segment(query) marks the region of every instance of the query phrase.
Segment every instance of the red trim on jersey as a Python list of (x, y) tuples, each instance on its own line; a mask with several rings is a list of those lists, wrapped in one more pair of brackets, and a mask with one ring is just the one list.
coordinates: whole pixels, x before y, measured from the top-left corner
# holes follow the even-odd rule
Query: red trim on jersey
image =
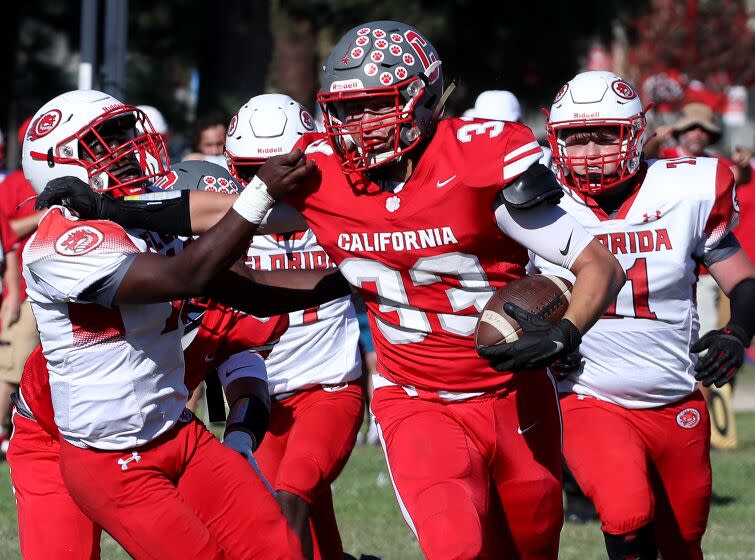
[(728, 230), (732, 223), (736, 212), (734, 208), (735, 186), (734, 176), (729, 168), (723, 161), (719, 160), (716, 168), (715, 191), (715, 201), (705, 226), (704, 230), (706, 235), (710, 237), (716, 232), (722, 235)]
[(39, 424), (50, 436), (57, 440), (60, 435), (54, 420), (54, 411), (53, 411), (47, 366), (47, 362), (42, 352), (42, 348), (39, 344), (30, 355), (24, 367), (20, 383), (20, 389), (24, 401)]
[(118, 305), (110, 309), (94, 304), (68, 303), (68, 313), (72, 326), (74, 347), (85, 347), (125, 340), (125, 327)]

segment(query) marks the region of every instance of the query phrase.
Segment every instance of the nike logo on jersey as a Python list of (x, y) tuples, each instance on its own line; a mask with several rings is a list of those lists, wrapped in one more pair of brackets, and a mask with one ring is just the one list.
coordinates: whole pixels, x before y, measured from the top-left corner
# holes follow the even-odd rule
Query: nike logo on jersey
[(536, 426), (539, 422), (540, 421), (537, 421), (535, 422), (529, 426), (523, 429), (522, 429), (520, 425), (517, 430), (517, 432), (520, 436), (524, 434)]
[(567, 241), (567, 243), (563, 250), (562, 248), (560, 252), (564, 257), (568, 254), (572, 237), (573, 233), (573, 229)]
[(435, 186), (439, 189), (443, 188), (457, 177), (456, 175), (453, 176), (443, 181), (438, 180)]
[(204, 360), (205, 363), (211, 363), (213, 360), (214, 362), (215, 356), (213, 355), (205, 355)]

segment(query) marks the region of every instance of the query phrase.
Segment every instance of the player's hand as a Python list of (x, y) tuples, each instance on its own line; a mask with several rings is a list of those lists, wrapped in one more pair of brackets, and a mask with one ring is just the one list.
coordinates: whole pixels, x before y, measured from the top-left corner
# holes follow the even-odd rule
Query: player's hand
[(94, 191), (87, 183), (76, 177), (67, 176), (51, 180), (37, 198), (35, 205), (35, 210), (41, 210), (56, 205), (62, 205), (74, 211), (83, 219), (107, 219), (114, 204), (113, 200)]
[(306, 159), (302, 150), (298, 149), (290, 153), (271, 157), (259, 168), (257, 175), (265, 184), (268, 192), (271, 197), (279, 201), (302, 184), (315, 172), (316, 168), (314, 161)]
[(237, 430), (233, 430), (225, 435), (222, 443), (237, 452), (245, 458), (250, 465), (270, 489), (273, 492), (272, 488), (263, 475), (257, 464), (252, 451), (254, 444), (252, 436), (245, 432)]
[(548, 366), (551, 371), (555, 374), (559, 380), (565, 378), (570, 374), (578, 370), (582, 362), (582, 357), (578, 349), (558, 357), (553, 363)]
[(491, 367), (498, 371), (515, 371), (537, 369), (551, 365), (558, 357), (563, 356), (575, 350), (581, 342), (581, 336), (577, 328), (569, 321), (564, 319), (553, 325), (516, 305), (511, 303), (505, 303), (504, 308), (505, 312), (517, 321), (524, 331), (523, 335), (514, 342), (495, 345), (479, 346), (477, 350), (480, 356), (490, 361)]
[(746, 336), (735, 327), (728, 326), (718, 330), (713, 330), (707, 333), (690, 347), (690, 351), (697, 353), (707, 350), (706, 354), (700, 358), (695, 368), (695, 378), (707, 387), (713, 384), (720, 388), (732, 379), (743, 363), (746, 346)]

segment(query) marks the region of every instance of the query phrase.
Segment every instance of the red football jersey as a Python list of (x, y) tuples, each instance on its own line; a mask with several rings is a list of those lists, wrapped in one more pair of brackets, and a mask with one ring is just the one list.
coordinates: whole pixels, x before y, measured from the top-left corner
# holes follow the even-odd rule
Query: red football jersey
[(366, 302), (378, 360), (378, 372), (396, 383), (429, 389), (463, 391), (478, 391), (503, 385), (512, 374), (495, 372), (475, 351), (473, 335), (478, 315), (496, 288), (524, 275), (528, 251), (499, 231), (494, 214), (494, 200), (501, 189), (541, 157), (542, 152), (531, 131), (525, 125), (475, 119), (447, 119), (442, 121), (410, 178), (401, 188), (388, 193), (366, 175), (344, 175), (337, 156), (322, 134), (301, 140), (309, 158), (316, 162), (320, 173), (313, 183), (287, 200), (303, 214), (322, 246)]
[[(211, 302), (203, 316), (195, 337), (184, 351), (185, 369), (185, 384), (190, 391), (197, 387), (205, 377), (232, 355), (249, 349), (256, 350), (264, 356), (269, 352), (273, 343), (288, 329), (288, 315), (278, 316), (268, 319), (260, 319)], [(46, 362), (40, 344), (32, 353), (26, 362), (20, 384), (23, 400), (42, 428), (53, 437), (58, 438), (59, 434), (55, 423)]]

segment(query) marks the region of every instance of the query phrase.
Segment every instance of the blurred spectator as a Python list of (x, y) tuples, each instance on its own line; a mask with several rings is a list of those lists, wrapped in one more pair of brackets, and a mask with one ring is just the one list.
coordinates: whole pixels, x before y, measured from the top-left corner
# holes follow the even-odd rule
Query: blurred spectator
[[(657, 128), (655, 136), (646, 143), (644, 150), (646, 158), (650, 159), (654, 158), (665, 159), (684, 157), (714, 157), (722, 160), (730, 167), (737, 183), (748, 182), (750, 173), (748, 162), (749, 158), (741, 156), (734, 163), (709, 148), (720, 140), (722, 133), (721, 126), (712, 109), (704, 103), (689, 103), (683, 107), (681, 116), (672, 126), (661, 126)], [(677, 141), (676, 145), (664, 145), (673, 139)]]
[(678, 110), (684, 96), (685, 86), (687, 81), (685, 76), (677, 70), (664, 70), (653, 74), (646, 78), (642, 86), (642, 100), (653, 103), (655, 116), (665, 123), (669, 122), (669, 116)]
[(184, 157), (184, 160), (203, 160), (218, 164), (225, 167), (226, 165), (223, 153), (225, 143), (226, 127), (226, 120), (220, 113), (214, 112), (198, 119), (195, 125), (192, 139), (193, 145), (195, 151)]
[(3, 134), (1, 130), (0, 131), (0, 170), (6, 169), (5, 168), (5, 143)]
[(516, 96), (509, 91), (503, 90), (488, 90), (479, 94), (475, 102), (474, 107), (464, 112), (463, 116), (468, 117), (496, 120), (519, 122), (522, 116), (520, 103)]
[[(25, 284), (21, 275), (21, 252), (30, 235), (35, 231), (43, 212), (35, 212), (33, 203), (36, 193), (21, 172), (18, 170), (8, 174), (0, 184), (0, 216), (4, 215), (6, 219), (0, 218), (0, 228), (7, 227), (7, 231), (2, 232), (3, 246), (6, 250), (6, 269), (3, 280), (0, 332), (0, 421), (4, 427), (9, 425), (11, 406), (10, 396), (18, 386), (25, 361), (30, 353), (39, 343), (39, 337), (30, 307), (26, 300)], [(23, 144), (24, 134), (29, 124), (28, 119), (19, 129), (19, 147)], [(8, 241), (18, 244), (16, 252), (9, 251)]]

